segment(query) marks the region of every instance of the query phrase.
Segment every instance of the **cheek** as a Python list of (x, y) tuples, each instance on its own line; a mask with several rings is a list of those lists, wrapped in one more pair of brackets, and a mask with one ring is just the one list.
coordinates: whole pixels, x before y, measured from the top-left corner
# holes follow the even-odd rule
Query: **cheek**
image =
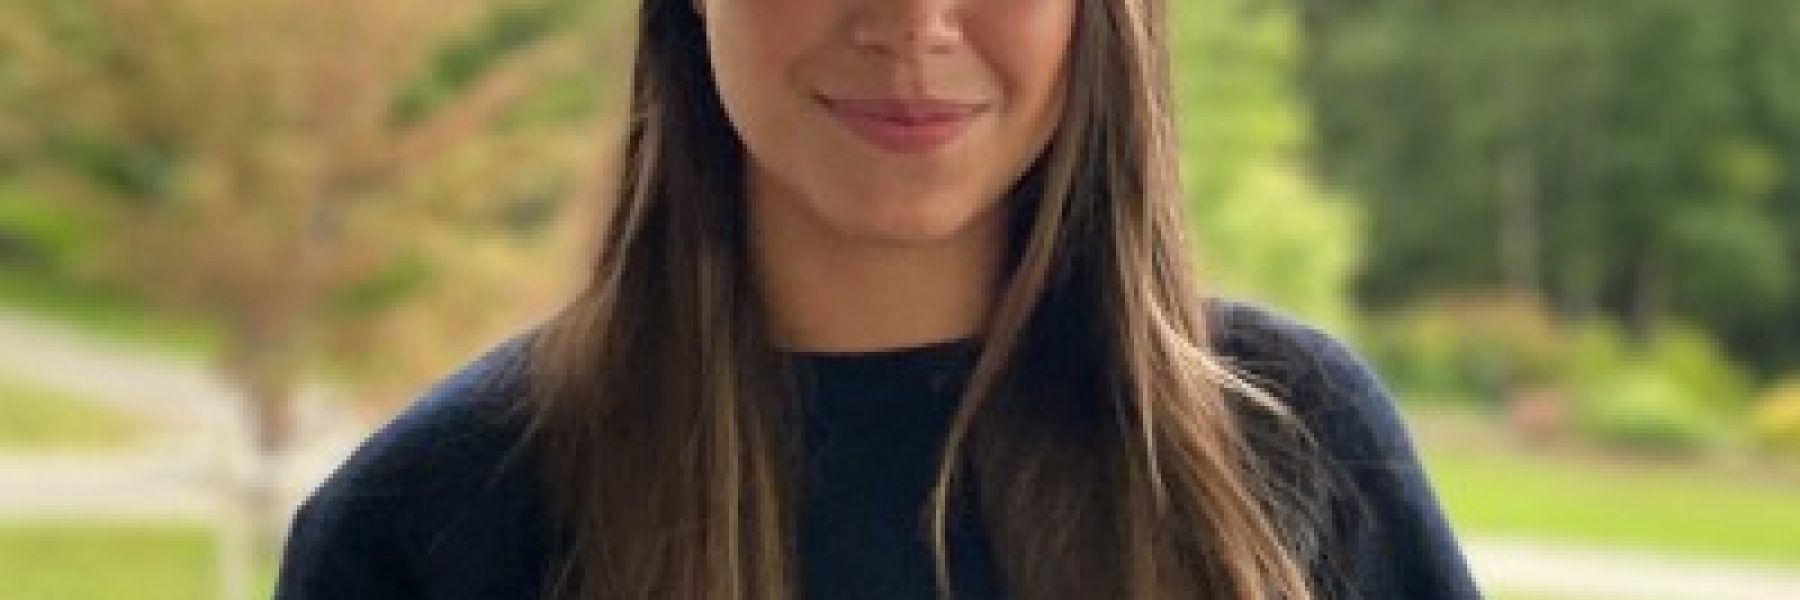
[(832, 8), (840, 0), (707, 0), (706, 35), (713, 72), (721, 98), (738, 127), (751, 130), (778, 129), (787, 125), (779, 122), (784, 114), (791, 114), (797, 70), (807, 52), (828, 36), (833, 19)]
[(965, 17), (965, 26), (970, 42), (975, 44), (1000, 80), (1013, 107), (1027, 117), (1047, 117), (1053, 120), (1061, 99), (1063, 75), (1075, 26), (1076, 0), (989, 0), (985, 2), (972, 2)]

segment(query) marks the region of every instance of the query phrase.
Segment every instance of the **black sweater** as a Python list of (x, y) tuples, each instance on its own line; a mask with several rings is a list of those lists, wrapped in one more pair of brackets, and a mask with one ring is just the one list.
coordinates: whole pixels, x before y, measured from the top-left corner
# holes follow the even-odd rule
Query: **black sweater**
[[(505, 404), (519, 389), (512, 368), (522, 347), (517, 339), (499, 346), (434, 387), (372, 437), (305, 502), (293, 522), (275, 593), (278, 600), (414, 599), (457, 600), (536, 599), (543, 595), (545, 574), (560, 554), (561, 539), (527, 453), (516, 451), (522, 429)], [(806, 600), (933, 598), (930, 558), (915, 521), (935, 472), (935, 459), (973, 348), (964, 342), (939, 344), (856, 354), (795, 354), (807, 456), (798, 549), (802, 588)], [(1366, 365), (1339, 342), (1315, 330), (1247, 304), (1219, 304), (1213, 310), (1218, 351), (1262, 380), (1277, 384), (1316, 436), (1366, 510), (1343, 534), (1332, 536), (1326, 554), (1346, 572), (1330, 596), (1376, 599), (1479, 598), (1463, 558), (1414, 455), (1408, 435), (1388, 395)], [(975, 516), (951, 525), (949, 543), (958, 599), (1002, 598), (988, 543)]]

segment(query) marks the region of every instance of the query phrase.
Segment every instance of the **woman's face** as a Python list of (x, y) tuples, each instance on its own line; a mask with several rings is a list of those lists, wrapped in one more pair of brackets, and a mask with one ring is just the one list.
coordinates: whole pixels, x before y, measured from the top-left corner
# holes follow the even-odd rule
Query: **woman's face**
[(971, 231), (976, 223), (997, 223), (997, 205), (1045, 146), (1061, 116), (1064, 66), (1079, 0), (694, 0), (704, 16), (710, 55), (723, 104), (747, 150), (752, 202), (769, 218), (848, 241), (911, 244), (940, 241)]

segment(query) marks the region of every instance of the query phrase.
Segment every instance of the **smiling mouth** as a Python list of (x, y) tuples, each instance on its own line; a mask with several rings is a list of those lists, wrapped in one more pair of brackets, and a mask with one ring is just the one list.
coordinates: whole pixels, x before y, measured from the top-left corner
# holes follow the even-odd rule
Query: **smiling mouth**
[(960, 137), (971, 123), (989, 111), (988, 104), (929, 98), (905, 99), (881, 98), (843, 98), (820, 96), (816, 99), (842, 124), (864, 141), (881, 150), (895, 154), (916, 155), (935, 153)]

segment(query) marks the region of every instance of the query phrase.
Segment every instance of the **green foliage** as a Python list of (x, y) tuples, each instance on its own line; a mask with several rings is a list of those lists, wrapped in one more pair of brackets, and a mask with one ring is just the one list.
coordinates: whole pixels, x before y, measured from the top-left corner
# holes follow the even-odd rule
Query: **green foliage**
[(1361, 298), (1378, 306), (1400, 306), (1450, 290), (1503, 288), (1543, 295), (1563, 313), (1612, 315), (1639, 336), (1671, 315), (1696, 323), (1764, 375), (1800, 362), (1800, 330), (1771, 323), (1800, 323), (1800, 282), (1793, 277), (1800, 259), (1800, 172), (1782, 165), (1800, 150), (1800, 36), (1800, 4), (1778, 0), (1637, 0), (1629, 2), (1378, 0), (1351, 3), (1302, 0), (1308, 44), (1303, 78), (1318, 127), (1323, 172), (1369, 208), (1372, 248), (1358, 286)]
[(1182, 165), (1191, 194), (1190, 219), (1208, 279), (1228, 294), (1249, 296), (1274, 303), (1334, 330), (1347, 327), (1350, 317), (1345, 291), (1360, 254), (1362, 224), (1357, 206), (1319, 189), (1302, 161), (1312, 141), (1302, 106), (1298, 103), (1290, 74), (1296, 65), (1299, 40), (1291, 8), (1253, 0), (1197, 0), (1172, 6), (1174, 71), (1180, 134), (1184, 151)]
[(1645, 361), (1667, 377), (1671, 383), (1710, 410), (1729, 413), (1740, 413), (1749, 405), (1752, 394), (1752, 384), (1723, 348), (1708, 332), (1682, 322), (1669, 321), (1659, 325), (1645, 352)]
[(19, 189), (35, 202), (0, 205), (0, 254), (19, 258), (0, 272), (0, 294), (60, 316), (107, 322), (130, 310), (174, 312), (210, 336), (217, 363), (257, 370), (234, 374), (233, 382), (256, 381), (250, 414), (271, 423), (257, 431), (281, 431), (294, 364), (330, 360), (360, 364), (402, 342), (407, 364), (370, 374), (395, 387), (443, 372), (449, 351), (500, 326), (503, 312), (525, 310), (548, 295), (550, 269), (519, 269), (535, 246), (560, 233), (552, 219), (591, 158), (591, 103), (607, 82), (594, 79), (593, 2), (582, 0), (389, 1), (338, 6), (300, 0), (241, 3), (223, 11), (215, 0), (170, 0), (150, 3), (0, 3), (0, 102), (13, 118), (0, 125), (0, 183)]
[(183, 315), (170, 312), (142, 293), (97, 274), (117, 236), (110, 235), (106, 225), (77, 203), (60, 202), (0, 180), (0, 304), (12, 310), (56, 319), (86, 332), (123, 341), (152, 343), (162, 350), (195, 355), (207, 353), (218, 345), (216, 328), (192, 314)]
[(109, 339), (153, 346), (156, 350), (191, 356), (203, 356), (216, 351), (220, 344), (220, 332), (216, 324), (190, 314), (184, 315), (158, 309), (153, 303), (128, 291), (106, 286), (77, 284), (66, 280), (65, 274), (41, 274), (20, 270), (0, 269), (0, 302), (7, 310), (51, 318), (89, 334)]
[(1237, 181), (1237, 187), (1226, 196), (1200, 199), (1204, 205), (1193, 220), (1209, 282), (1232, 294), (1242, 294), (1277, 304), (1329, 329), (1341, 331), (1351, 320), (1345, 294), (1356, 262), (1357, 221), (1353, 207), (1323, 196), (1303, 178), (1285, 169), (1265, 166)]
[[(404, 92), (397, 96), (392, 111), (393, 120), (401, 124), (410, 124), (422, 118), (443, 103), (465, 92), (484, 76), (502, 67), (505, 61), (521, 50), (547, 37), (561, 28), (580, 24), (580, 11), (592, 7), (594, 3), (583, 0), (534, 0), (529, 2), (509, 2), (496, 6), (475, 29), (445, 41), (424, 75), (406, 87)], [(579, 114), (592, 107), (592, 99), (580, 91), (593, 86), (562, 85), (556, 97), (562, 104), (559, 108)], [(578, 104), (573, 109), (566, 105), (572, 102)]]
[(1467, 402), (1495, 409), (1522, 394), (1549, 389), (1570, 406), (1575, 430), (1588, 440), (1630, 451), (1688, 455), (1717, 448), (1743, 434), (1736, 426), (1751, 396), (1752, 383), (1715, 340), (1702, 330), (1668, 321), (1655, 326), (1648, 339), (1638, 341), (1608, 319), (1559, 320), (1543, 305), (1523, 297), (1472, 297), (1443, 299), (1370, 318), (1363, 328), (1371, 357), (1406, 399)]
[(1654, 330), (1650, 339), (1640, 344), (1626, 338), (1616, 326), (1588, 325), (1573, 347), (1579, 351), (1569, 362), (1563, 377), (1565, 387), (1576, 392), (1578, 424), (1589, 438), (1624, 450), (1680, 455), (1716, 449), (1744, 433), (1735, 426), (1752, 392), (1748, 377), (1704, 331), (1667, 321)]
[(1541, 304), (1524, 297), (1473, 297), (1445, 299), (1369, 318), (1361, 328), (1372, 358), (1406, 397), (1496, 404), (1512, 390), (1560, 384), (1573, 346), (1568, 335)]
[(75, 123), (62, 123), (48, 135), (47, 144), (55, 159), (67, 165), (70, 170), (82, 174), (95, 186), (113, 195), (119, 202), (144, 202), (149, 199), (164, 198), (173, 191), (179, 171), (178, 159), (169, 149), (156, 144), (145, 144), (138, 140), (110, 139), (102, 135), (82, 130)]
[(1800, 458), (1800, 376), (1792, 376), (1773, 388), (1758, 401), (1753, 417), (1753, 428), (1760, 442), (1769, 449), (1796, 458)]
[(1657, 454), (1687, 454), (1705, 450), (1720, 442), (1727, 432), (1718, 413), (1708, 410), (1674, 375), (1645, 366), (1638, 366), (1623, 371), (1605, 374), (1596, 380), (1586, 382), (1582, 391), (1579, 422), (1586, 435), (1620, 450)]
[(1735, 314), (1758, 314), (1779, 306), (1795, 283), (1781, 225), (1770, 219), (1766, 211), (1751, 206), (1727, 205), (1712, 207), (1694, 207), (1681, 212), (1670, 230), (1670, 236), (1683, 251), (1670, 259), (1676, 273), (1680, 273), (1682, 284), (1676, 291), (1676, 303), (1694, 307), (1695, 312), (1720, 318)]
[(0, 269), (26, 270), (38, 273), (73, 276), (79, 273), (90, 260), (100, 237), (93, 224), (84, 222), (75, 212), (66, 207), (60, 207), (15, 189), (0, 179)]
[(414, 255), (394, 260), (383, 269), (372, 274), (366, 278), (338, 289), (329, 300), (326, 309), (333, 317), (341, 319), (366, 318), (392, 310), (415, 296), (431, 284), (435, 265), (424, 257)]

